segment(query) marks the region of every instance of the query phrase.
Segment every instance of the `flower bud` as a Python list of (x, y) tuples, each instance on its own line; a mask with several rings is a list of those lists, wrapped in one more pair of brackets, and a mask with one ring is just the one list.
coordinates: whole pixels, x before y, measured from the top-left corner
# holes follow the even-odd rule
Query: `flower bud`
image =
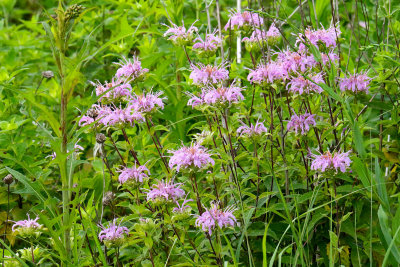
[(74, 4), (67, 9), (65, 13), (65, 21), (68, 21), (77, 18), (82, 12), (84, 8), (84, 7), (80, 5)]
[(10, 174), (9, 174), (3, 178), (3, 182), (8, 185), (10, 185), (13, 181), (13, 176)]

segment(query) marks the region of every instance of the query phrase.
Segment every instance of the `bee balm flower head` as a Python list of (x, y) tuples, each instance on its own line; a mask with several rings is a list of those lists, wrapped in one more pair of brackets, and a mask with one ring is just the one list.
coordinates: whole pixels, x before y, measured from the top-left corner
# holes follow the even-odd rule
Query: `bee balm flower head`
[(310, 155), (314, 158), (311, 165), (311, 169), (316, 171), (325, 172), (331, 170), (339, 171), (343, 173), (345, 173), (347, 169), (350, 165), (352, 161), (349, 157), (350, 151), (343, 153), (335, 153), (333, 156), (328, 150), (328, 152), (318, 155), (312, 154)]
[(262, 122), (257, 121), (255, 125), (254, 124), (250, 124), (250, 126), (246, 125), (247, 124), (242, 123), (243, 125), (238, 128), (237, 131), (238, 136), (245, 136), (249, 138), (258, 137), (262, 135), (263, 133), (267, 133), (268, 131), (267, 129)]
[(238, 30), (243, 28), (245, 31), (249, 29), (253, 26), (255, 27), (259, 27), (263, 25), (264, 21), (262, 17), (260, 17), (257, 13), (253, 13), (248, 11), (240, 12), (238, 12), (232, 11), (229, 19), (224, 28), (226, 32), (229, 29), (234, 30)]
[(144, 76), (149, 70), (145, 68), (142, 68), (141, 63), (142, 62), (138, 59), (139, 58), (134, 56), (132, 59), (128, 59), (124, 58), (121, 62), (117, 63), (116, 64), (120, 66), (117, 71), (115, 76), (119, 79), (123, 78), (124, 79), (129, 81), (133, 81), (144, 77)]
[(315, 115), (314, 115), (307, 113), (303, 115), (301, 115), (294, 114), (291, 118), (287, 125), (287, 130), (290, 131), (294, 131), (297, 135), (299, 131), (300, 131), (302, 135), (303, 135), (307, 134), (310, 129), (310, 126), (315, 126), (316, 124), (315, 119)]
[(202, 37), (197, 37), (194, 41), (195, 43), (192, 48), (194, 50), (201, 56), (208, 57), (213, 56), (218, 48), (222, 43), (222, 39), (217, 36), (217, 31), (213, 32), (215, 33), (210, 34), (206, 34), (205, 40), (203, 41)]
[(179, 187), (181, 187), (181, 183), (174, 183), (173, 181), (165, 182), (160, 180), (157, 184), (153, 184), (151, 189), (147, 194), (147, 201), (151, 201), (156, 204), (162, 204), (166, 202), (176, 201), (177, 200), (181, 198), (185, 195), (185, 191)]
[(39, 232), (42, 227), (42, 225), (37, 222), (39, 218), (37, 217), (34, 219), (30, 219), (30, 218), (29, 214), (27, 220), (22, 220), (15, 222), (15, 223), (12, 227), (12, 231), (22, 236), (23, 237), (31, 237), (34, 235), (38, 236), (39, 234), (40, 236), (40, 232)]
[(183, 46), (190, 44), (192, 42), (194, 33), (198, 31), (197, 27), (193, 26), (196, 21), (186, 30), (185, 26), (178, 26), (172, 23), (172, 27), (166, 26), (170, 28), (164, 33), (163, 37), (169, 36), (168, 39), (173, 41), (172, 42), (176, 45)]
[(124, 166), (121, 170), (117, 171), (120, 173), (118, 179), (121, 185), (122, 184), (133, 185), (137, 185), (143, 183), (143, 181), (149, 177), (150, 173), (149, 169), (144, 165), (136, 167), (136, 166), (129, 168)]
[(369, 85), (371, 78), (370, 78), (364, 73), (355, 73), (355, 74), (344, 77), (339, 79), (339, 87), (341, 91), (352, 91), (350, 92), (356, 93), (363, 92), (368, 93)]
[(116, 219), (114, 219), (112, 223), (110, 223), (108, 227), (101, 226), (102, 230), (99, 234), (98, 236), (100, 241), (104, 242), (104, 244), (108, 247), (120, 247), (124, 242), (125, 236), (129, 234), (129, 229), (126, 227), (121, 226), (116, 224)]
[(224, 68), (226, 64), (222, 64), (218, 66), (207, 65), (200, 64), (197, 66), (192, 64), (191, 69), (192, 67), (192, 71), (189, 77), (193, 82), (195, 85), (202, 86), (211, 84), (215, 85), (221, 83), (229, 78), (229, 71)]
[(174, 155), (170, 158), (169, 165), (171, 169), (175, 167), (178, 172), (183, 169), (184, 170), (192, 171), (195, 169), (200, 169), (205, 167), (209, 164), (214, 165), (214, 161), (209, 154), (206, 149), (199, 144), (193, 143), (189, 146), (184, 146), (175, 151), (169, 151)]
[(210, 235), (213, 233), (211, 232), (217, 228), (235, 227), (236, 222), (236, 217), (232, 213), (236, 210), (232, 206), (228, 207), (223, 210), (219, 209), (217, 202), (211, 204), (211, 208), (205, 210), (205, 212), (198, 217), (195, 223), (196, 227), (201, 227), (202, 230)]

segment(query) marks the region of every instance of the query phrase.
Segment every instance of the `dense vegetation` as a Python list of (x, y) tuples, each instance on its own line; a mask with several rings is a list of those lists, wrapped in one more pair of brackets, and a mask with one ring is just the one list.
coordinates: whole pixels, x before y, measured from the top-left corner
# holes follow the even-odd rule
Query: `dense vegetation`
[(3, 179), (0, 189), (0, 253), (4, 266), (315, 266), (400, 266), (399, 145), (399, 62), (400, 7), (395, 1), (293, 0), (286, 1), (180, 0), (95, 1), (3, 0), (0, 4), (0, 166)]

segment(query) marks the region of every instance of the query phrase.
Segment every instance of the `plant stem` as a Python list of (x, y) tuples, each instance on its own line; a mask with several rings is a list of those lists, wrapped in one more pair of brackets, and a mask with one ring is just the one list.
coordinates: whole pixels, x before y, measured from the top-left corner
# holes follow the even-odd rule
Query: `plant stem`
[(135, 160), (137, 165), (138, 163), (139, 167), (141, 165), (137, 157), (137, 154), (133, 149), (130, 142), (128, 137), (124, 128), (122, 128), (122, 132), (124, 136), (124, 137), (127, 142), (129, 146), (129, 149), (130, 153)]

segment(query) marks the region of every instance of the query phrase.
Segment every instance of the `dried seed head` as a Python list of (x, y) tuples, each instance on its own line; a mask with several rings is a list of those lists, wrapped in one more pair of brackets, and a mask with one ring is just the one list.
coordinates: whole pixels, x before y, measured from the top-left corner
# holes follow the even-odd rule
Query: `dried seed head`
[(80, 5), (74, 4), (67, 9), (65, 13), (65, 20), (68, 21), (77, 18), (82, 12), (84, 8), (84, 7)]
[(49, 79), (54, 77), (54, 73), (51, 71), (43, 71), (42, 74), (43, 77)]
[(96, 109), (92, 108), (87, 111), (87, 116), (92, 117), (90, 118), (96, 119), (96, 118), (98, 115), (98, 111)]
[(100, 144), (103, 144), (106, 140), (106, 136), (104, 134), (100, 133), (96, 135), (96, 142)]
[(12, 183), (13, 181), (13, 176), (10, 174), (9, 174), (3, 178), (3, 182), (8, 185)]
[(107, 206), (111, 204), (113, 201), (115, 197), (115, 194), (113, 192), (109, 191), (108, 191), (104, 194), (103, 201), (103, 205)]

